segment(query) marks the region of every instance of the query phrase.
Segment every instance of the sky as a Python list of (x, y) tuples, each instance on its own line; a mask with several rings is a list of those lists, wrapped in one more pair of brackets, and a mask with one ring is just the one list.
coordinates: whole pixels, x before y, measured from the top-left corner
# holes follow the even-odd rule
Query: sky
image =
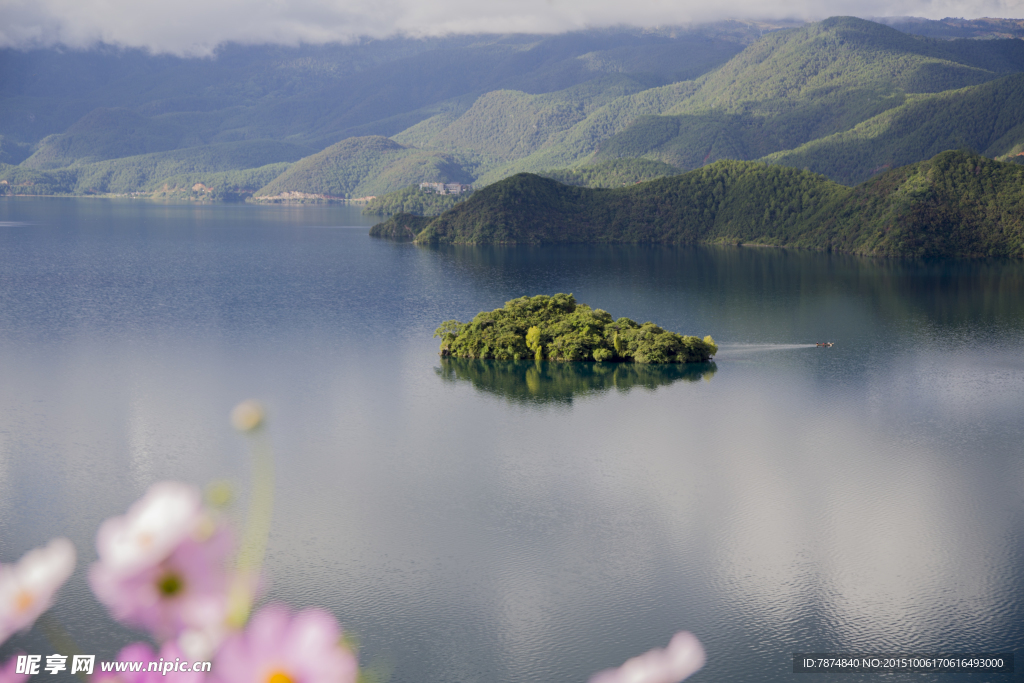
[(364, 37), (378, 38), (396, 35), (420, 36), (465, 33), (551, 33), (618, 25), (649, 27), (681, 25), (726, 19), (769, 19), (792, 18), (815, 20), (840, 14), (864, 17), (915, 16), (935, 19), (952, 16), (969, 18), (984, 17), (1024, 18), (1024, 0), (715, 0), (454, 0), (173, 0), (0, 0), (0, 47), (47, 47), (59, 45), (82, 49), (99, 43), (148, 49), (153, 52), (195, 56), (210, 55), (218, 45), (228, 42), (248, 44), (274, 43), (283, 44), (345, 42)]

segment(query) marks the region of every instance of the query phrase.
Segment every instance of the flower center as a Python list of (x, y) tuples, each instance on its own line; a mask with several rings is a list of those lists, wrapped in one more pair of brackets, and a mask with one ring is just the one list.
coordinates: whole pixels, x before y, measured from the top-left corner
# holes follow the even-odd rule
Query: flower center
[(35, 601), (35, 596), (26, 590), (22, 589), (15, 596), (14, 602), (15, 612), (18, 613), (22, 613), (28, 610), (32, 606)]
[(184, 581), (180, 575), (172, 572), (165, 575), (158, 580), (157, 585), (158, 590), (163, 597), (172, 597), (180, 593), (184, 587)]
[(294, 680), (285, 672), (281, 670), (274, 670), (266, 679), (265, 683), (294, 683)]

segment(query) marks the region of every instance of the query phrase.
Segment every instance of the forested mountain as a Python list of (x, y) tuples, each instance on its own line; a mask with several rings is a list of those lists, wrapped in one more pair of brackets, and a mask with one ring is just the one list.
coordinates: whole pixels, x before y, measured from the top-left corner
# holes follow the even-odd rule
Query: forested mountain
[(908, 164), (947, 149), (970, 148), (990, 157), (1003, 159), (1024, 154), (1024, 74), (1015, 74), (979, 86), (930, 95), (912, 95), (901, 105), (859, 124), (850, 130), (814, 140), (794, 149), (766, 156), (763, 160), (822, 173), (839, 182), (852, 185), (864, 181), (880, 171)]
[(970, 20), (948, 17), (941, 20), (932, 20), (905, 16), (880, 18), (874, 20), (910, 34), (938, 38), (964, 38), (989, 39), (1024, 38), (1024, 19), (983, 18)]
[(489, 186), (435, 219), (395, 217), (373, 229), (371, 234), (423, 242), (474, 244), (629, 243), (693, 244), (711, 242), (798, 247), (890, 256), (1024, 256), (1024, 167), (952, 150), (928, 160), (893, 170), (851, 189), (815, 173), (754, 162), (720, 161), (698, 170), (621, 189), (593, 189), (569, 186), (530, 174), (520, 174)]
[(644, 159), (615, 159), (605, 162), (581, 166), (574, 168), (558, 169), (539, 174), (564, 184), (595, 188), (614, 188), (631, 185), (679, 173), (680, 169), (661, 162)]
[[(627, 186), (679, 173), (679, 169), (660, 162), (643, 159), (617, 159), (599, 164), (548, 171), (542, 175), (568, 185), (609, 188)], [(362, 213), (373, 215), (391, 215), (402, 213), (418, 216), (437, 216), (468, 198), (470, 194), (444, 195), (436, 194), (433, 189), (421, 189), (417, 184), (381, 195), (368, 202)]]
[[(461, 148), (450, 131), (461, 130), (463, 146), (490, 155), (476, 160), (477, 183), (485, 184), (524, 170), (542, 174), (553, 168), (579, 168), (613, 159), (647, 158), (683, 169), (698, 168), (719, 159), (758, 159), (815, 169), (840, 182), (855, 184), (882, 170), (933, 156), (939, 151), (966, 146), (1007, 155), (1023, 138), (1010, 82), (989, 88), (989, 83), (1024, 70), (1024, 40), (938, 40), (911, 36), (880, 24), (845, 16), (765, 35), (721, 67), (700, 78), (623, 95), (597, 106), (590, 113), (565, 91), (544, 95), (547, 103), (561, 99), (579, 121), (566, 128), (573, 116), (563, 115), (556, 126), (533, 125), (511, 105), (515, 94), (503, 93), (501, 106), (474, 108), (473, 115), (445, 119), (446, 141), (405, 131), (394, 138), (424, 147)], [(861, 140), (865, 130), (879, 131), (886, 114), (909, 121), (924, 107), (930, 106), (931, 138), (911, 126), (887, 128), (888, 135), (866, 141), (857, 155), (827, 143), (812, 160), (802, 146), (831, 140), (865, 124), (853, 137)], [(953, 116), (941, 114), (944, 106), (965, 101), (989, 107), (971, 135), (969, 120), (935, 131)], [(972, 105), (956, 105), (957, 115), (969, 118)], [(518, 137), (507, 133), (520, 118), (523, 129)], [(488, 141), (486, 150), (474, 146), (469, 137)]]
[(503, 88), (535, 94), (557, 91), (608, 75), (630, 74), (649, 87), (693, 78), (731, 58), (763, 30), (763, 26), (728, 22), (696, 29), (659, 32), (632, 30), (597, 30), (556, 35), (472, 35), (417, 39), (368, 40), (357, 44), (290, 47), (225, 45), (211, 58), (181, 58), (113, 48), (89, 50), (0, 50), (0, 135), (15, 142), (35, 144), (48, 135), (64, 133), (97, 109), (127, 109), (174, 134), (183, 130), (208, 143), (252, 139), (287, 139), (321, 149), (350, 136), (396, 134), (420, 121), (447, 110), (464, 111), (482, 94)]
[(1019, 20), (889, 20), (890, 26), (847, 16), (806, 25), (729, 22), (684, 29), (587, 31), (551, 36), (514, 35), (375, 40), (349, 45), (285, 47), (227, 45), (210, 58), (188, 59), (107, 48), (84, 52), (0, 50), (0, 193), (193, 193), (197, 199), (299, 193), (329, 197), (381, 195), (426, 181), (465, 182), (481, 187), (524, 170), (586, 185), (631, 182), (591, 166), (640, 159), (687, 171), (722, 159), (755, 160), (812, 170), (850, 186), (884, 170), (928, 158), (945, 149), (970, 148), (991, 157), (1010, 159), (1024, 151), (1023, 40), (1009, 38), (1024, 32)]
[[(764, 37), (717, 71), (705, 76), (693, 94), (658, 117), (641, 117), (628, 128), (602, 142), (594, 158), (643, 157), (657, 159), (682, 168), (695, 168), (721, 158), (755, 159), (844, 131), (905, 103), (912, 94), (935, 93), (981, 84), (1024, 69), (1024, 40), (967, 41), (943, 41), (913, 37), (881, 25), (853, 18), (838, 18)], [(929, 157), (939, 150), (920, 149), (910, 161)], [(859, 174), (847, 172), (844, 181)]]
[(377, 136), (369, 136), (346, 139), (291, 166), (288, 170), (258, 191), (257, 197), (280, 195), (289, 192), (301, 192), (339, 197), (358, 197), (381, 194), (419, 182), (471, 182), (471, 177), (462, 169), (459, 159), (445, 153), (406, 147), (388, 138)]
[(165, 187), (189, 187), (198, 182), (218, 184), (235, 191), (251, 194), (285, 171), (290, 164), (311, 154), (310, 148), (287, 142), (267, 140), (258, 140), (216, 144), (89, 163), (53, 170), (38, 170), (26, 166), (0, 165), (0, 192), (31, 194), (123, 194), (135, 192), (156, 192)]

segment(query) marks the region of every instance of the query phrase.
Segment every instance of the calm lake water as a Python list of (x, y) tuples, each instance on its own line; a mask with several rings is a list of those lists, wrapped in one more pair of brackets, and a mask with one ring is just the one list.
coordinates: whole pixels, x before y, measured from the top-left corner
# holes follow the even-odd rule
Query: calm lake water
[[(346, 207), (188, 206), (94, 200), (0, 199), (0, 561), (9, 562), (58, 534), (72, 538), (80, 553), (79, 567), (52, 614), (85, 650), (106, 659), (127, 636), (91, 598), (84, 579), (99, 522), (123, 511), (156, 480), (232, 481), (243, 502), (248, 474), (246, 442), (229, 428), (227, 413), (242, 398), (266, 403), (277, 461), (275, 518), (267, 565), (268, 599), (327, 607), (362, 640), (361, 661), (390, 669), (389, 683), (581, 681), (690, 629), (705, 643), (710, 661), (692, 681), (878, 681), (880, 675), (792, 674), (793, 652), (1016, 652), (1018, 673), (1024, 661), (1024, 265), (1015, 262), (927, 263), (744, 248), (424, 248), (370, 239), (367, 218)], [(687, 334), (712, 335), (722, 347), (715, 364), (690, 368), (441, 362), (432, 332), (443, 319), (467, 319), (517, 296), (571, 291), (581, 302)], [(36, 628), (0, 650), (54, 651)], [(968, 675), (946, 679), (1014, 681), (1014, 675)], [(917, 681), (938, 677), (904, 674), (881, 679)]]

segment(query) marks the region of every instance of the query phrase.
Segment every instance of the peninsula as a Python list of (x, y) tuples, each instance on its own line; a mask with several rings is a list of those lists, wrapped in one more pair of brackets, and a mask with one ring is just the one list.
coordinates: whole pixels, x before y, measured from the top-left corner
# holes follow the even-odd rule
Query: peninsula
[(934, 257), (1024, 257), (1024, 166), (992, 160), (968, 151), (946, 151), (929, 160), (894, 169), (850, 189), (812, 172), (748, 161), (719, 161), (700, 169), (619, 189), (595, 189), (565, 185), (536, 175), (520, 173), (476, 192), (473, 196), (434, 219), (400, 213), (371, 229), (370, 235), (422, 243), (483, 244), (651, 243), (680, 245), (705, 243), (746, 244), (889, 256)]
[(552, 296), (540, 295), (509, 300), (503, 308), (477, 314), (471, 322), (444, 321), (433, 334), (441, 338), (440, 355), (461, 358), (507, 360), (598, 361), (650, 363), (697, 363), (710, 361), (718, 349), (712, 337), (685, 336), (664, 330), (650, 321), (641, 325), (626, 317), (615, 320), (605, 311), (577, 303), (572, 294), (559, 293)]

